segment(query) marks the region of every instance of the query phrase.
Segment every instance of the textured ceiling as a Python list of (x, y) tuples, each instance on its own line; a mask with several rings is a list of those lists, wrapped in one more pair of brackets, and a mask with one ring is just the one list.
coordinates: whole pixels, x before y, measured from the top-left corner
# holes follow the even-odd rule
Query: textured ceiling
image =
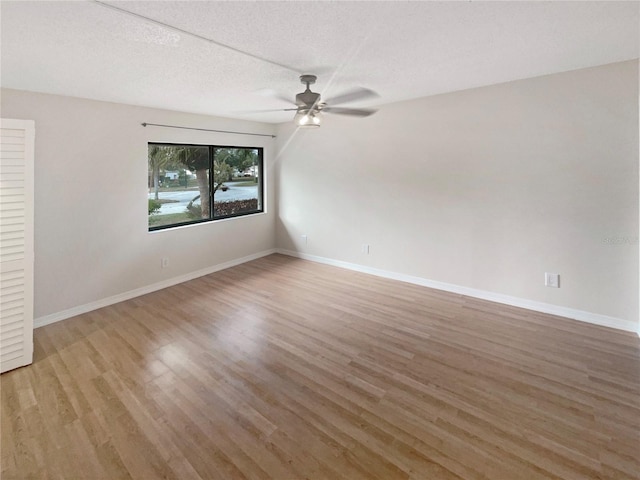
[[(320, 77), (314, 89), (326, 96), (337, 95), (358, 85), (380, 93), (374, 101), (354, 103), (348, 106), (369, 106), (637, 58), (639, 53), (640, 2), (275, 2), (127, 1), (119, 2), (73, 1), (33, 2), (1, 1), (1, 85), (5, 87), (269, 122), (283, 122), (293, 117), (291, 112), (245, 114), (244, 110), (287, 108), (287, 103), (267, 94), (274, 91), (292, 97), (302, 89), (297, 75), (313, 72)], [(174, 29), (144, 19), (140, 15), (178, 28)]]

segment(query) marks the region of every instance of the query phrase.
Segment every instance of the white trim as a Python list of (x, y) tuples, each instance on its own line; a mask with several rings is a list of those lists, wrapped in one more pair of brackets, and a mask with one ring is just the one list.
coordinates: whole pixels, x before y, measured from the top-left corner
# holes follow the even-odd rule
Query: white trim
[(220, 218), (216, 219), (211, 219), (182, 225), (168, 226), (166, 228), (162, 228), (153, 230), (147, 230), (148, 235), (156, 235), (179, 230), (184, 229), (188, 229), (194, 227), (201, 227), (207, 225), (211, 225), (216, 223), (229, 221), (250, 218), (267, 214), (266, 209), (264, 211), (245, 214), (229, 217)]
[(72, 308), (37, 318), (34, 322), (34, 329), (47, 325), (95, 310), (140, 296), (219, 271), (245, 263), (277, 252), (275, 248), (263, 251), (199, 270), (165, 280), (143, 287)]
[(568, 318), (593, 324), (636, 333), (640, 336), (640, 331), (638, 323), (618, 318), (540, 302), (457, 285), (427, 279), (395, 272), (388, 271), (328, 258), (282, 249), (277, 249), (277, 253), (347, 269), (436, 289), (526, 309)]

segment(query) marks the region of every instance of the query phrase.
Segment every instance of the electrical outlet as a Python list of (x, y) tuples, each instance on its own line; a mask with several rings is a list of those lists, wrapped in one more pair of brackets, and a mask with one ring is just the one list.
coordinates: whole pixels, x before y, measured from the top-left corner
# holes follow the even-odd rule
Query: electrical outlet
[(161, 268), (167, 268), (169, 265), (169, 258), (167, 257), (163, 257), (161, 260)]
[(370, 252), (370, 248), (369, 244), (362, 244), (361, 248), (361, 252), (368, 255)]
[(308, 242), (308, 238), (306, 234), (302, 234), (304, 235), (301, 235), (302, 243), (306, 245)]
[(560, 275), (556, 273), (552, 273), (546, 272), (545, 275), (545, 286), (554, 288), (558, 288), (561, 286), (559, 285), (560, 279)]

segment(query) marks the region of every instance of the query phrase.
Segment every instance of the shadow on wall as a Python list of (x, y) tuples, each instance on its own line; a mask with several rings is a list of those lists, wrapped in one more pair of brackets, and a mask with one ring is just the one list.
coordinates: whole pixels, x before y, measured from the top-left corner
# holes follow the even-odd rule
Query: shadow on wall
[(290, 230), (280, 216), (276, 218), (276, 228), (277, 236), (276, 243), (277, 247), (286, 250), (305, 252), (307, 237), (305, 233), (299, 234)]

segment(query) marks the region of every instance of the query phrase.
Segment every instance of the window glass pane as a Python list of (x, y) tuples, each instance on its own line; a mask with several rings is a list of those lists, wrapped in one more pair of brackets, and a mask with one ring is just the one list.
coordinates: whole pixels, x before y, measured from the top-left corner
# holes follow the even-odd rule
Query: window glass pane
[(149, 144), (148, 152), (149, 192), (148, 196), (149, 210), (148, 223), (150, 228), (192, 222), (210, 218), (209, 148), (205, 146), (190, 146)]
[(252, 212), (262, 211), (261, 185), (262, 161), (259, 150), (254, 148), (241, 148), (215, 147), (214, 152), (214, 203), (213, 207), (214, 217), (223, 217)]

